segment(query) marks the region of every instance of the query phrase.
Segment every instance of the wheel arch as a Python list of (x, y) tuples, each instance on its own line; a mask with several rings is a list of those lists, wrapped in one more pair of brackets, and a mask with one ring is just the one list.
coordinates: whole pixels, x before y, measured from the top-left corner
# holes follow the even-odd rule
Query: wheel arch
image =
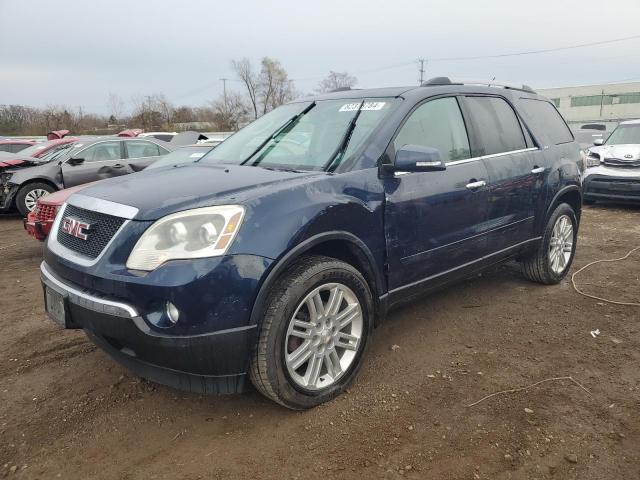
[(280, 276), (288, 270), (301, 256), (313, 254), (322, 255), (340, 260), (351, 265), (361, 273), (367, 282), (372, 293), (372, 299), (376, 313), (375, 318), (375, 325), (379, 323), (381, 310), (380, 299), (383, 294), (384, 284), (384, 277), (377, 267), (375, 259), (369, 248), (357, 237), (349, 232), (341, 231), (335, 231), (316, 235), (301, 242), (289, 251), (276, 262), (261, 285), (252, 309), (250, 320), (252, 325), (259, 324), (268, 293)]
[(25, 187), (31, 184), (38, 183), (43, 183), (48, 185), (52, 187), (54, 192), (60, 190), (59, 186), (49, 179), (45, 178), (38, 177), (34, 178), (30, 178), (19, 185), (15, 191), (15, 195), (13, 196), (12, 205), (15, 209), (17, 204), (16, 203), (19, 192)]
[(576, 217), (580, 220), (582, 204), (582, 190), (576, 185), (571, 185), (565, 187), (557, 192), (550, 203), (545, 216), (545, 222), (558, 205), (565, 202), (571, 206), (576, 214)]

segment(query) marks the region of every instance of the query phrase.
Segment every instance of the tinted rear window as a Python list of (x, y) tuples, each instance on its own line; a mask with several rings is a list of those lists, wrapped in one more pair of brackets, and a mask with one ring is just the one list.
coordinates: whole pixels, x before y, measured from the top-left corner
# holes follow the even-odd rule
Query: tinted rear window
[(476, 154), (483, 155), (488, 155), (518, 150), (528, 148), (518, 119), (513, 109), (505, 100), (495, 97), (467, 97), (467, 105), (474, 120), (480, 144)]
[(556, 145), (573, 141), (574, 137), (561, 116), (554, 106), (549, 102), (541, 100), (531, 99), (521, 99), (520, 104), (522, 113), (528, 125), (533, 131), (534, 134), (542, 134), (548, 139), (549, 143)]

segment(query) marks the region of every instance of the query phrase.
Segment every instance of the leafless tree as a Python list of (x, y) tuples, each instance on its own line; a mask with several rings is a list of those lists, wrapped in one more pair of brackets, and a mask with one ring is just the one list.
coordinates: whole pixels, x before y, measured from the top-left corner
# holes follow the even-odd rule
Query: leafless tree
[(107, 107), (109, 115), (112, 115), (116, 120), (120, 121), (125, 113), (125, 104), (122, 98), (118, 95), (110, 92), (107, 97)]
[(288, 74), (279, 61), (268, 57), (264, 57), (261, 62), (260, 81), (260, 96), (262, 111), (262, 115), (285, 103), (293, 99), (295, 95), (295, 89), (292, 81), (288, 78)]
[(248, 58), (244, 58), (238, 61), (234, 60), (231, 63), (233, 69), (245, 86), (249, 100), (250, 106), (252, 107), (254, 119), (258, 118), (258, 97), (260, 85), (260, 79), (258, 74), (254, 71), (250, 61)]
[(356, 77), (348, 74), (347, 72), (340, 72), (330, 71), (327, 77), (320, 81), (316, 90), (318, 93), (324, 93), (343, 88), (353, 88), (358, 82)]
[(218, 129), (226, 131), (230, 131), (237, 130), (240, 123), (244, 121), (249, 111), (241, 95), (235, 92), (231, 91), (217, 99), (212, 103), (213, 119)]

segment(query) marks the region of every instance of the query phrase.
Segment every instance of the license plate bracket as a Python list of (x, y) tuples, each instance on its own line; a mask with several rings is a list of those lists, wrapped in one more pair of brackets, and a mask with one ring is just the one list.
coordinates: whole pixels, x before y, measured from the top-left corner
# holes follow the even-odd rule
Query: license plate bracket
[(66, 302), (66, 296), (47, 286), (45, 286), (45, 308), (48, 315), (55, 323), (63, 328), (68, 328), (68, 310)]

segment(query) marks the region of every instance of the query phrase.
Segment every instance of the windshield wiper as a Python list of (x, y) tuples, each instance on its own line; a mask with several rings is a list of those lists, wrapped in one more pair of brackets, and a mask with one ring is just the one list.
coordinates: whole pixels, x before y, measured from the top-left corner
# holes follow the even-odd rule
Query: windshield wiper
[(298, 114), (292, 117), (279, 128), (276, 130), (268, 137), (244, 160), (239, 165), (244, 165), (248, 162), (270, 142), (289, 127), (294, 125), (300, 118), (311, 110), (317, 103), (314, 101)]
[(328, 170), (336, 160), (339, 154), (344, 153), (349, 142), (352, 134), (355, 128), (357, 120), (362, 110), (362, 108), (365, 102), (365, 99), (363, 99), (358, 108), (357, 112), (351, 120), (343, 137), (340, 143), (329, 158), (329, 160), (323, 165), (322, 170)]

